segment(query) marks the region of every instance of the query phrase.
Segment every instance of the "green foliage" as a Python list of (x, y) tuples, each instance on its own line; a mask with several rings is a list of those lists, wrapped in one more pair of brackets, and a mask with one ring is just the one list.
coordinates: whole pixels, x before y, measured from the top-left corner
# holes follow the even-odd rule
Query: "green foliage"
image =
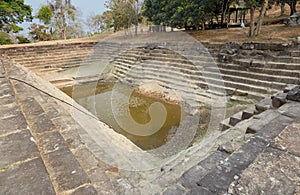
[[(47, 5), (42, 6), (39, 11), (37, 16), (45, 25), (39, 27), (35, 27), (35, 30), (32, 30), (32, 36), (35, 36), (39, 40), (48, 40), (50, 35), (52, 39), (62, 39), (73, 38), (83, 36), (83, 31), (79, 22), (78, 21), (78, 14), (76, 8), (72, 5), (71, 0), (49, 0)], [(46, 31), (51, 31), (50, 33)]]
[(39, 41), (47, 41), (52, 40), (52, 32), (48, 33), (49, 29), (49, 27), (42, 25), (32, 24), (30, 27), (30, 31), (29, 33), (34, 40)]
[(110, 10), (114, 28), (115, 30), (116, 31), (129, 28), (130, 26), (136, 22), (136, 11), (133, 5), (134, 3), (134, 1), (133, 0), (129, 1), (125, 0), (111, 0), (107, 2), (106, 3), (106, 7)]
[(169, 25), (173, 27), (181, 27), (179, 28), (190, 26), (198, 26), (204, 23), (221, 14), (222, 10), (223, 0), (174, 0), (170, 1), (166, 0), (145, 0), (144, 8), (142, 13), (151, 21), (158, 25), (162, 23), (166, 25)]
[(19, 44), (26, 43), (30, 43), (30, 40), (27, 38), (21, 35), (16, 37), (18, 41)]
[(31, 21), (33, 17), (32, 18), (31, 12), (32, 14), (32, 8), (28, 5), (24, 4), (24, 0), (0, 0), (0, 30), (7, 32), (14, 31), (12, 32), (17, 32), (23, 29), (19, 27), (16, 25), (25, 21)]
[(48, 6), (45, 5), (43, 6), (39, 9), (37, 17), (40, 21), (44, 22), (44, 24), (49, 25), (51, 23), (51, 19), (53, 14), (51, 8)]
[(114, 26), (114, 24), (112, 16), (112, 12), (110, 11), (106, 11), (102, 14), (94, 15), (89, 16), (86, 21), (86, 24), (89, 28), (89, 36), (91, 36), (97, 34), (103, 33), (105, 31), (112, 29)]
[(4, 32), (0, 32), (0, 44), (2, 45), (7, 44), (11, 44), (12, 42), (10, 38), (9, 34), (8, 34)]

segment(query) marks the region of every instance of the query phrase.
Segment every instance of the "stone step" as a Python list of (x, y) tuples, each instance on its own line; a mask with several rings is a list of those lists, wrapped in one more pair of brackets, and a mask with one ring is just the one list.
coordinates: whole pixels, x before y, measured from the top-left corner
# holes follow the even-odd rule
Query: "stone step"
[[(232, 75), (223, 73), (222, 75), (221, 73), (222, 78), (226, 81), (238, 82), (248, 84), (270, 88), (278, 90), (281, 90), (285, 88), (288, 83), (284, 82), (281, 82), (274, 79), (273, 81), (268, 81), (263, 79), (259, 80), (249, 76), (247, 77)], [(208, 72), (212, 69), (208, 69), (205, 71), (205, 75), (208, 76), (214, 77), (219, 76), (219, 74), (214, 72)], [(295, 83), (295, 80), (299, 80), (300, 81), (299, 79), (294, 78), (290, 80), (294, 81), (291, 83)], [(223, 72), (222, 70), (219, 71)], [(228, 71), (228, 72), (232, 73), (229, 71)], [(250, 75), (250, 73), (247, 74)], [(238, 72), (237, 75), (239, 74)], [(251, 74), (254, 75), (256, 74)]]
[(292, 70), (287, 70), (283, 69), (277, 70), (278, 69), (261, 68), (251, 67), (247, 68), (240, 65), (229, 63), (228, 64), (222, 63), (218, 63), (218, 66), (223, 69), (226, 69), (238, 71), (249, 71), (256, 73), (273, 75), (280, 76), (284, 76), (300, 78), (300, 72)]
[(230, 117), (229, 123), (231, 126), (235, 126), (237, 124), (242, 121), (242, 116), (243, 112), (239, 112), (235, 114)]
[[(219, 83), (223, 81), (221, 81), (214, 79), (204, 77), (206, 81), (207, 82), (196, 81), (198, 82), (198, 86), (202, 85), (206, 85), (209, 87), (222, 90), (226, 90), (227, 93), (232, 93), (235, 91), (236, 91), (237, 86), (241, 88), (241, 89), (238, 90), (242, 93), (245, 93), (249, 95), (250, 98), (259, 99), (260, 99), (266, 95), (266, 89), (262, 87), (261, 88), (254, 86), (237, 83), (227, 82), (225, 82), (225, 86), (219, 85)], [(130, 73), (130, 79), (135, 78), (143, 79), (144, 78), (155, 79), (157, 78), (156, 73), (151, 72), (147, 72), (147, 76), (146, 74), (142, 75), (138, 73)], [(256, 91), (263, 91), (263, 93), (259, 93), (253, 90), (254, 89), (253, 88), (258, 90)], [(169, 75), (165, 75), (161, 77), (167, 78), (171, 76)], [(245, 89), (250, 89), (250, 91), (245, 91)], [(167, 81), (172, 83), (172, 81), (168, 80)], [(272, 91), (268, 92), (270, 93), (274, 92)], [(174, 79), (173, 77), (173, 81), (174, 83)], [(182, 82), (186, 82), (185, 80)], [(126, 76), (124, 75), (123, 75), (124, 77)], [(178, 84), (180, 83), (175, 83)], [(153, 74), (153, 78), (152, 76)]]
[(299, 50), (296, 50), (288, 52), (290, 53), (290, 56), (295, 57), (300, 57), (300, 51)]
[[(251, 79), (251, 77), (247, 77), (245, 78), (233, 75), (228, 75), (225, 74), (221, 75), (225, 81), (226, 80), (236, 82), (242, 82), (248, 84), (252, 84), (260, 86), (265, 86), (276, 89), (283, 89), (286, 85), (286, 84), (274, 81), (272, 82), (266, 81), (262, 81), (255, 79)], [(193, 71), (188, 71), (192, 78), (197, 79), (201, 79), (201, 77), (203, 81), (203, 77), (201, 76), (200, 76), (202, 72), (198, 71), (199, 72)], [(220, 75), (219, 73), (213, 72), (208, 72), (213, 69), (210, 69), (209, 68), (204, 70), (205, 72), (205, 76), (219, 77)], [(151, 65), (154, 66), (158, 69), (162, 69), (165, 67), (161, 66)], [(180, 71), (181, 71), (181, 69), (177, 69)], [(172, 72), (172, 69), (171, 70)]]
[(234, 58), (233, 63), (236, 64), (249, 68), (251, 67), (260, 68), (277, 69), (295, 70), (300, 70), (300, 64), (298, 63), (284, 63), (280, 62), (264, 61), (260, 60), (244, 59), (235, 59)]
[[(182, 69), (177, 69), (173, 68), (169, 69), (162, 66), (149, 64), (142, 64), (144, 65), (137, 70), (138, 71), (142, 72), (144, 71), (148, 74), (152, 72), (157, 72), (157, 69), (159, 69), (161, 74), (162, 73), (163, 73), (167, 75), (180, 76), (185, 77), (183, 78), (188, 78), (197, 83), (198, 80), (207, 81), (211, 81), (209, 76), (211, 76), (211, 78), (216, 78), (221, 76), (217, 73), (208, 73), (206, 70), (205, 77), (200, 74), (192, 71), (188, 71), (189, 73), (190, 74), (181, 73)], [(228, 81), (232, 82), (249, 84), (257, 86), (268, 87), (272, 89), (276, 89), (281, 90), (285, 88), (287, 84), (278, 83), (274, 82), (260, 81), (253, 79), (251, 79), (240, 77), (228, 75), (221, 75), (225, 81), (225, 86)], [(128, 71), (132, 69), (128, 68), (123, 68), (117, 65), (115, 66), (119, 69), (115, 69), (118, 71)], [(147, 66), (155, 66), (155, 68), (151, 67), (144, 67)], [(240, 85), (238, 89), (243, 89)], [(137, 73), (135, 74), (139, 74), (141, 73)]]
[[(63, 194), (73, 191), (75, 193), (83, 194), (90, 193), (95, 194), (112, 190), (112, 186), (109, 185), (108, 178), (102, 169), (110, 168), (110, 167), (97, 160), (90, 151), (86, 148), (79, 135), (78, 129), (81, 128), (74, 120), (66, 109), (60, 105), (59, 107), (55, 99), (33, 88), (18, 82), (13, 81), (19, 102), (20, 102), (22, 110), (33, 134), (34, 139), (37, 144), (43, 160), (52, 182), (54, 185), (56, 193)], [(32, 75), (28, 77), (27, 72), (19, 72), (20, 69), (16, 69), (12, 64), (9, 68), (9, 75), (13, 73), (15, 77), (25, 80), (38, 88), (48, 92), (49, 88), (35, 79), (27, 81), (27, 77), (32, 79)], [(100, 182), (106, 185), (101, 185), (101, 189), (95, 185)], [(94, 171), (89, 170), (97, 170), (98, 176), (93, 175)], [(53, 90), (59, 90), (54, 88), (53, 88)]]
[[(235, 88), (246, 91), (251, 91), (260, 93), (265, 94), (272, 94), (276, 92), (276, 90), (270, 88), (270, 89), (264, 87), (260, 87), (256, 85), (255, 85), (240, 83), (238, 79), (238, 81), (234, 81), (220, 80), (208, 77), (205, 74), (205, 77), (203, 76), (199, 78), (203, 78), (200, 80), (204, 80), (208, 83), (214, 83), (220, 85), (224, 84), (228, 87)], [(185, 77), (179, 80), (179, 78), (177, 77), (171, 76), (170, 72), (166, 71), (166, 72), (161, 71), (157, 72), (156, 69), (152, 69), (148, 70), (144, 69), (139, 69), (137, 70), (132, 70), (130, 71), (130, 75), (126, 75), (133, 77), (138, 74), (139, 75), (145, 75), (150, 76), (149, 75), (153, 76), (157, 78), (159, 77), (168, 78), (173, 80), (177, 80), (183, 82), (184, 82), (185, 79), (190, 77)], [(191, 83), (194, 80), (190, 80)], [(198, 81), (194, 81), (195, 84)], [(282, 89), (285, 87), (284, 85)], [(200, 83), (203, 84), (203, 82)]]
[[(249, 71), (241, 70), (238, 71), (229, 69), (221, 68), (220, 67), (218, 68), (221, 73), (225, 75), (233, 75), (246, 78), (250, 78), (255, 79), (261, 81), (268, 81), (270, 82), (275, 81), (275, 82), (291, 84), (298, 83), (300, 80), (300, 79), (296, 77), (282, 76), (266, 74), (253, 72)], [(208, 72), (211, 69), (207, 69)]]

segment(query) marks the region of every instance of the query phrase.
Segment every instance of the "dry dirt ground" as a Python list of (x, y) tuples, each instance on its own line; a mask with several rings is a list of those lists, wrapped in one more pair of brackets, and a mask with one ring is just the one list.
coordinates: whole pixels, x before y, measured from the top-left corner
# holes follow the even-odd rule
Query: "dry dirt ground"
[(274, 25), (263, 25), (261, 34), (255, 37), (248, 37), (248, 32), (249, 28), (241, 29), (243, 28), (233, 28), (223, 29), (211, 30), (195, 32), (190, 32), (190, 34), (198, 40), (202, 42), (226, 42), (230, 41), (245, 42), (255, 41), (256, 42), (260, 42), (283, 43), (290, 42), (296, 40), (296, 37), (300, 36), (300, 26), (287, 26), (283, 24), (278, 24)]
[[(288, 18), (290, 13), (289, 6), (285, 5), (285, 12), (283, 16), (280, 16), (281, 10), (279, 6), (274, 6), (268, 11), (268, 15), (264, 19), (264, 23), (269, 24), (273, 23), (272, 25), (264, 25), (262, 28), (262, 33), (258, 36), (249, 38), (248, 35), (249, 28), (248, 27), (244, 29), (240, 28), (234, 28), (211, 30), (195, 32), (190, 32), (190, 34), (200, 41), (207, 42), (226, 42), (230, 41), (245, 42), (255, 41), (256, 42), (284, 43), (288, 42), (295, 41), (296, 37), (300, 36), (300, 26), (287, 26), (281, 22)], [(297, 6), (297, 11), (300, 11), (300, 1)], [(257, 19), (259, 14), (258, 9), (255, 14)], [(249, 21), (249, 13), (246, 17), (246, 21)], [(274, 24), (275, 23), (279, 24)]]

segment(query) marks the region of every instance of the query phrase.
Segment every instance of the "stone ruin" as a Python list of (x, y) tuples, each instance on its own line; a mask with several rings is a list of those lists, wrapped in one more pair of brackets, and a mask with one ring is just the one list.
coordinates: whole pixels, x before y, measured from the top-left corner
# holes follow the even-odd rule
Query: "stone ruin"
[(284, 23), (288, 26), (293, 26), (300, 25), (300, 12), (296, 12), (296, 13), (289, 17)]

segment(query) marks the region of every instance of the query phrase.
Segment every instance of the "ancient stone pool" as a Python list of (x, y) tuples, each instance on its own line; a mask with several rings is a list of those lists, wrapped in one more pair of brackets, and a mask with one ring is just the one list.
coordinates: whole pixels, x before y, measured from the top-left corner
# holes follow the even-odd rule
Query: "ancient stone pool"
[[(94, 84), (86, 84), (73, 87), (66, 87), (61, 90), (70, 96), (80, 104), (95, 115), (102, 121), (106, 123), (110, 126), (117, 132), (125, 136), (142, 149), (145, 150), (153, 149), (164, 145), (169, 140), (176, 129), (185, 113), (181, 111), (180, 105), (172, 104), (158, 99), (145, 96), (136, 92), (133, 92), (129, 102), (130, 113), (134, 120), (140, 124), (144, 124), (150, 122), (149, 107), (155, 102), (159, 102), (163, 104), (167, 111), (167, 117), (165, 122), (159, 131), (149, 136), (139, 136), (129, 133), (119, 125), (114, 116), (111, 105), (111, 99), (114, 83), (110, 82), (106, 82), (102, 83), (98, 83), (94, 91)], [(124, 111), (128, 105), (120, 101), (116, 101), (120, 104), (117, 105), (120, 112)], [(123, 84), (122, 87), (124, 91), (129, 90), (130, 86)], [(160, 115), (159, 111), (155, 110), (155, 114)], [(120, 98), (123, 98), (121, 94)]]

